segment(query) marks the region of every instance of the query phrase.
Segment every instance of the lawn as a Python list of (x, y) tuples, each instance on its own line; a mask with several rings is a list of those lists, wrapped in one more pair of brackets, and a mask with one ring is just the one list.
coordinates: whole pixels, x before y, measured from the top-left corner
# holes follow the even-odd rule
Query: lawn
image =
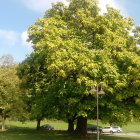
[(127, 124), (129, 125), (123, 126), (123, 130), (126, 132), (131, 132), (140, 133), (140, 122), (135, 122), (131, 123)]
[[(66, 123), (62, 121), (55, 120), (51, 121), (49, 120), (47, 120), (42, 122), (42, 126), (44, 124), (50, 124), (54, 126), (55, 127), (55, 131), (36, 131), (35, 129), (36, 123), (34, 122), (28, 122), (24, 123), (18, 122), (9, 121), (7, 122), (7, 126), (8, 130), (4, 131), (5, 132), (0, 131), (0, 140), (96, 140), (96, 134), (90, 134), (86, 137), (84, 137), (84, 138), (71, 135), (69, 135), (66, 131), (67, 127), (67, 123)], [(102, 135), (104, 134), (100, 135), (100, 140), (140, 140), (140, 136), (124, 136), (106, 135)], [(132, 123), (127, 126), (124, 127), (126, 131), (130, 131), (130, 130), (135, 128), (137, 133), (138, 128), (140, 131), (138, 123)], [(90, 121), (89, 120), (90, 125), (93, 122), (94, 124), (94, 121)], [(134, 126), (134, 128), (130, 128), (133, 126)]]
[[(38, 131), (34, 130), (30, 129), (32, 130), (26, 130), (28, 129), (24, 130), (22, 128), (22, 131), (16, 130), (17, 131), (12, 131), (0, 132), (0, 140), (96, 140), (96, 135), (94, 134), (90, 135), (90, 134), (86, 137), (84, 137), (84, 138), (71, 135), (69, 135), (65, 132), (67, 131)], [(140, 139), (140, 135), (139, 137), (133, 136), (134, 137), (130, 136), (121, 136), (105, 135), (101, 135), (100, 138), (100, 140), (138, 140)]]

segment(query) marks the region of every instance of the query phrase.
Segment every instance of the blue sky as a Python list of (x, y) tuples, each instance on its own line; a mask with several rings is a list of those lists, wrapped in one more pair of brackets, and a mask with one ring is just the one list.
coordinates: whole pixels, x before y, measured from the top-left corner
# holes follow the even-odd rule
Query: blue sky
[[(43, 17), (45, 10), (46, 10), (51, 7), (51, 3), (59, 1), (59, 0), (0, 0), (0, 56), (7, 54), (11, 54), (14, 57), (15, 61), (20, 62), (24, 60), (27, 54), (30, 54), (32, 51), (31, 44), (30, 44), (26, 42), (27, 36), (27, 30), (30, 25), (34, 24), (37, 19), (41, 17)], [(136, 25), (140, 25), (140, 18), (139, 14), (140, 8), (139, 9), (140, 1), (140, 0), (99, 0), (99, 4), (102, 10), (102, 12), (106, 12), (105, 5), (107, 4), (111, 4), (109, 5), (113, 7), (121, 10), (122, 14), (129, 17), (133, 17), (135, 21)], [(61, 1), (65, 2), (65, 0), (61, 0)]]

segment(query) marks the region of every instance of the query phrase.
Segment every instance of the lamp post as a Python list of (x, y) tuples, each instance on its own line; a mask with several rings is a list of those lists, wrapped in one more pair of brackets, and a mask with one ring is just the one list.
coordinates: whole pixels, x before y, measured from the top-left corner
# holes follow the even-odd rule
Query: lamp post
[(96, 97), (96, 99), (97, 103), (96, 101), (97, 107), (97, 140), (99, 140), (99, 122), (98, 124), (99, 120), (99, 88), (97, 84)]
[(95, 92), (96, 92), (96, 100), (97, 112), (96, 116), (97, 115), (96, 117), (97, 121), (97, 140), (99, 140), (99, 95), (104, 94), (106, 93), (102, 90), (102, 86), (100, 90), (99, 89), (99, 85), (97, 85), (96, 88), (92, 88), (92, 91)]

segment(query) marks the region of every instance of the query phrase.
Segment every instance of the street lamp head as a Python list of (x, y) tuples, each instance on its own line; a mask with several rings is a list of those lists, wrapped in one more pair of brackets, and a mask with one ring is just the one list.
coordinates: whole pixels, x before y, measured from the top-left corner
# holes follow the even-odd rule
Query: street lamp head
[(91, 89), (91, 92), (94, 93), (101, 95), (104, 95), (105, 93), (103, 89), (102, 90), (102, 86), (100, 90), (99, 89), (94, 87), (94, 88)]
[(91, 92), (97, 92), (97, 89), (93, 88), (92, 87)]
[(103, 89), (102, 89), (97, 93), (100, 95), (104, 95), (105, 93)]

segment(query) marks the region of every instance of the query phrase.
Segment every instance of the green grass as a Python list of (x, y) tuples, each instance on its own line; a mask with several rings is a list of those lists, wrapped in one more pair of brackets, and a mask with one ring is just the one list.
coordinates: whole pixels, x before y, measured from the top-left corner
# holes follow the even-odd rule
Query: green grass
[(126, 132), (131, 132), (140, 133), (140, 122), (135, 122), (131, 123), (127, 124), (129, 125), (123, 126), (123, 130)]
[[(0, 140), (96, 140), (96, 136), (95, 134), (89, 135), (86, 137), (79, 137), (71, 135), (69, 135), (65, 132), (67, 131), (43, 131), (29, 130), (25, 129), (27, 130), (17, 131), (12, 131), (0, 132)], [(140, 137), (132, 136), (134, 137), (130, 136), (121, 136), (105, 135), (101, 135), (100, 138), (100, 140), (139, 140), (140, 138)]]
[[(66, 123), (62, 121), (55, 120), (51, 121), (49, 120), (45, 120), (47, 121), (43, 121), (41, 125), (45, 124), (49, 124), (54, 126), (55, 127), (55, 131), (37, 131), (35, 130), (36, 124), (36, 122), (29, 122), (23, 123), (19, 122), (9, 121), (7, 123), (7, 128), (9, 128), (5, 131), (4, 132), (0, 131), (0, 140), (96, 140), (96, 134), (90, 134), (86, 137), (82, 138), (83, 137), (78, 137), (73, 135), (69, 135), (66, 131), (67, 127), (67, 123)], [(100, 135), (100, 140), (140, 140), (140, 136), (125, 136), (107, 135), (102, 135), (104, 134)], [(139, 124), (137, 123), (130, 123), (130, 124), (124, 127), (125, 131), (129, 132), (132, 130), (136, 131), (137, 133), (139, 129), (140, 130)], [(97, 122), (91, 121), (89, 121), (88, 124), (94, 124)], [(101, 123), (100, 125), (102, 125)]]
[[(9, 129), (13, 128), (11, 129), (15, 128), (14, 129), (18, 128), (19, 130), (19, 128), (34, 129), (36, 128), (36, 122), (34, 121), (30, 121), (23, 123), (16, 121), (7, 121), (7, 128)], [(41, 122), (41, 125), (48, 124), (52, 125), (53, 127), (54, 125), (54, 129), (57, 130), (66, 130), (67, 128), (67, 123), (59, 120), (45, 120)]]

